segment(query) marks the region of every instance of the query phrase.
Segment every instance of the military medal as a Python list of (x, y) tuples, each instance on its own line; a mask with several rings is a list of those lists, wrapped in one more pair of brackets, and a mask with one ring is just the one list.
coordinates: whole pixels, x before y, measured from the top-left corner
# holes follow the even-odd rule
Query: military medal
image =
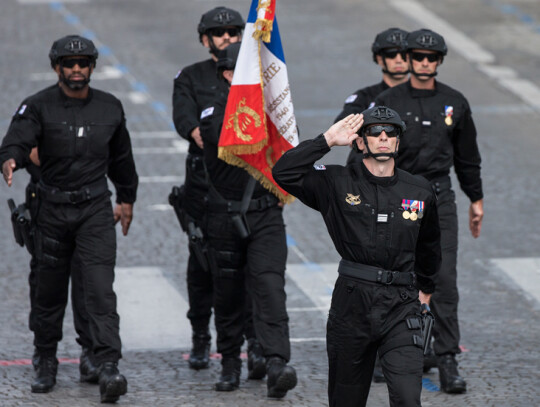
[(419, 218), (417, 219), (422, 219), (423, 217), (423, 212), (419, 212), (417, 216)]
[(453, 123), (453, 118), (452, 120), (453, 112), (453, 106), (445, 106), (445, 123), (447, 126), (451, 126)]
[(416, 212), (412, 212), (409, 218), (411, 219), (409, 220), (416, 221), (418, 217), (418, 216)]
[(405, 220), (406, 218), (406, 220), (410, 218), (411, 214), (406, 210), (405, 210), (402, 215)]

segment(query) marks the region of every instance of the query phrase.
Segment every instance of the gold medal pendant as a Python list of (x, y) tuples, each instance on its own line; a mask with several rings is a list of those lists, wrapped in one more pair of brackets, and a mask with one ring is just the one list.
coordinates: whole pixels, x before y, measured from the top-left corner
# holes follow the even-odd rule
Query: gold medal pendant
[(410, 218), (411, 214), (406, 210), (405, 210), (402, 215), (405, 220), (406, 218), (406, 220)]
[(445, 124), (448, 126), (451, 126), (453, 123), (452, 117), (450, 116), (446, 116), (445, 120)]
[(410, 220), (415, 221), (417, 220), (418, 216), (416, 212), (412, 212), (410, 216)]

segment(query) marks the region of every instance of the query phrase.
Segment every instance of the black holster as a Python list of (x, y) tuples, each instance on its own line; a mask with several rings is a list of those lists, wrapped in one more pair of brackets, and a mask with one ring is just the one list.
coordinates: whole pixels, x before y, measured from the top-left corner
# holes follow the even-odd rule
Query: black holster
[(25, 245), (28, 251), (32, 256), (34, 253), (34, 246), (30, 212), (25, 204), (16, 205), (13, 199), (9, 199), (7, 202), (11, 213), (11, 219), (15, 240), (21, 247)]
[(423, 303), (421, 307), (422, 311), (421, 315), (422, 317), (422, 325), (421, 329), (423, 341), (423, 350), (424, 356), (427, 352), (430, 344), (431, 343), (432, 329), (435, 322), (435, 318), (428, 305)]
[(182, 229), (188, 236), (190, 250), (194, 254), (203, 270), (207, 272), (210, 270), (208, 257), (210, 254), (208, 250), (204, 235), (200, 227), (196, 223), (194, 219), (185, 211), (184, 207), (185, 189), (184, 185), (180, 186), (174, 186), (169, 196), (169, 204), (173, 207)]

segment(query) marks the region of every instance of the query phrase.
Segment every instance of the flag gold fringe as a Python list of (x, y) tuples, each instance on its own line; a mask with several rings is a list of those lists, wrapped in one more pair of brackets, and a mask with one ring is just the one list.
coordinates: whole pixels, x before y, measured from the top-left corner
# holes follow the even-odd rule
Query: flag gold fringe
[(268, 136), (266, 138), (257, 143), (253, 144), (245, 145), (238, 145), (220, 146), (219, 149), (223, 149), (232, 154), (253, 154), (257, 153), (263, 149), (268, 143)]
[(273, 23), (273, 21), (269, 20), (264, 20), (260, 19), (256, 21), (254, 26), (255, 30), (252, 35), (256, 40), (261, 40), (265, 42), (270, 42)]
[(275, 185), (258, 170), (239, 157), (234, 155), (224, 147), (218, 147), (218, 157), (229, 164), (242, 168), (248, 172), (253, 177), (266, 189), (272, 193), (284, 204), (292, 203), (295, 199), (295, 197), (289, 194), (286, 195)]

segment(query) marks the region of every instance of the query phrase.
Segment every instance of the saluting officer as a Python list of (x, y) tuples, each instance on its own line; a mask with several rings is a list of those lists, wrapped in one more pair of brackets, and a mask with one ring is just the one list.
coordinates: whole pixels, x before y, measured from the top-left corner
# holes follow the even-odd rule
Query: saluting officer
[[(420, 303), (428, 303), (434, 288), (433, 278), (440, 265), (440, 233), (434, 192), (427, 181), (395, 168), (395, 160), (405, 125), (395, 111), (383, 106), (375, 106), (360, 114), (350, 115), (334, 124), (324, 133), (313, 139), (305, 141), (285, 153), (273, 168), (273, 175), (278, 184), (313, 209), (320, 211), (336, 248), (342, 259), (340, 263), (327, 324), (327, 348), (329, 367), (328, 395), (330, 407), (366, 406), (377, 352), (388, 387), (391, 406), (420, 406), (421, 383), (423, 366)], [(345, 166), (314, 164), (335, 146), (346, 146), (352, 143), (353, 149), (363, 153), (363, 161)]]
[[(210, 51), (211, 58), (188, 66), (179, 71), (174, 81), (173, 101), (173, 119), (177, 132), (189, 142), (189, 151), (186, 160), (186, 173), (185, 177), (183, 207), (194, 226), (202, 229), (205, 206), (204, 199), (208, 190), (207, 179), (203, 161), (203, 143), (200, 133), (200, 117), (203, 110), (221, 93), (228, 91), (225, 83), (217, 78), (216, 69), (217, 53), (230, 45), (240, 41), (245, 23), (238, 11), (225, 7), (216, 7), (203, 14), (198, 26), (199, 41)], [(192, 348), (189, 359), (189, 366), (194, 369), (208, 368), (210, 343), (209, 321), (211, 316), (213, 299), (212, 276), (200, 262), (190, 245), (190, 254), (187, 267), (187, 282), (189, 302), (189, 309), (187, 315), (192, 327)], [(246, 316), (247, 320), (245, 333), (249, 340), (248, 354), (251, 362), (259, 366), (253, 379), (262, 379), (265, 375), (264, 364), (259, 345), (255, 338), (248, 308)]]
[(476, 238), (480, 235), (483, 213), (483, 196), (480, 169), (481, 159), (477, 142), (477, 135), (469, 103), (461, 93), (436, 80), (437, 70), (448, 51), (443, 37), (434, 31), (422, 29), (410, 33), (406, 38), (412, 76), (408, 82), (385, 91), (376, 98), (376, 103), (386, 105), (396, 110), (407, 123), (407, 137), (403, 140), (397, 162), (398, 167), (414, 174), (422, 175), (436, 188), (438, 196), (438, 211), (441, 227), (442, 266), (436, 280), (436, 290), (433, 296), (432, 309), (436, 319), (434, 330), (434, 349), (437, 359), (442, 390), (448, 393), (461, 393), (466, 391), (466, 382), (458, 373), (455, 355), (460, 353), (459, 342), (457, 268), (458, 230), (455, 194), (452, 189), (449, 173), (453, 165), (461, 188), (470, 200), (469, 225), (472, 236)]
[[(121, 102), (110, 94), (89, 87), (90, 78), (99, 53), (91, 40), (77, 35), (69, 35), (54, 42), (49, 54), (51, 65), (58, 75), (59, 82), (25, 99), (17, 110), (0, 149), (0, 160), (5, 181), (11, 186), (13, 171), (21, 167), (33, 147), (37, 146), (41, 171), (41, 178), (38, 185), (39, 207), (35, 221), (36, 227), (35, 242), (38, 267), (36, 287), (34, 343), (39, 356), (36, 378), (31, 387), (33, 392), (42, 393), (50, 391), (55, 384), (58, 362), (56, 358), (57, 345), (62, 337), (62, 319), (67, 298), (71, 260), (77, 257), (83, 282), (84, 299), (89, 319), (93, 353), (99, 368), (99, 383), (102, 402), (114, 402), (127, 391), (127, 380), (118, 371), (117, 363), (121, 356), (121, 343), (119, 333), (119, 317), (116, 310), (116, 297), (113, 287), (116, 246), (115, 220), (121, 220), (123, 235), (127, 234), (131, 222), (138, 181), (123, 109)], [(115, 185), (117, 205), (113, 213), (107, 182), (107, 175)]]

